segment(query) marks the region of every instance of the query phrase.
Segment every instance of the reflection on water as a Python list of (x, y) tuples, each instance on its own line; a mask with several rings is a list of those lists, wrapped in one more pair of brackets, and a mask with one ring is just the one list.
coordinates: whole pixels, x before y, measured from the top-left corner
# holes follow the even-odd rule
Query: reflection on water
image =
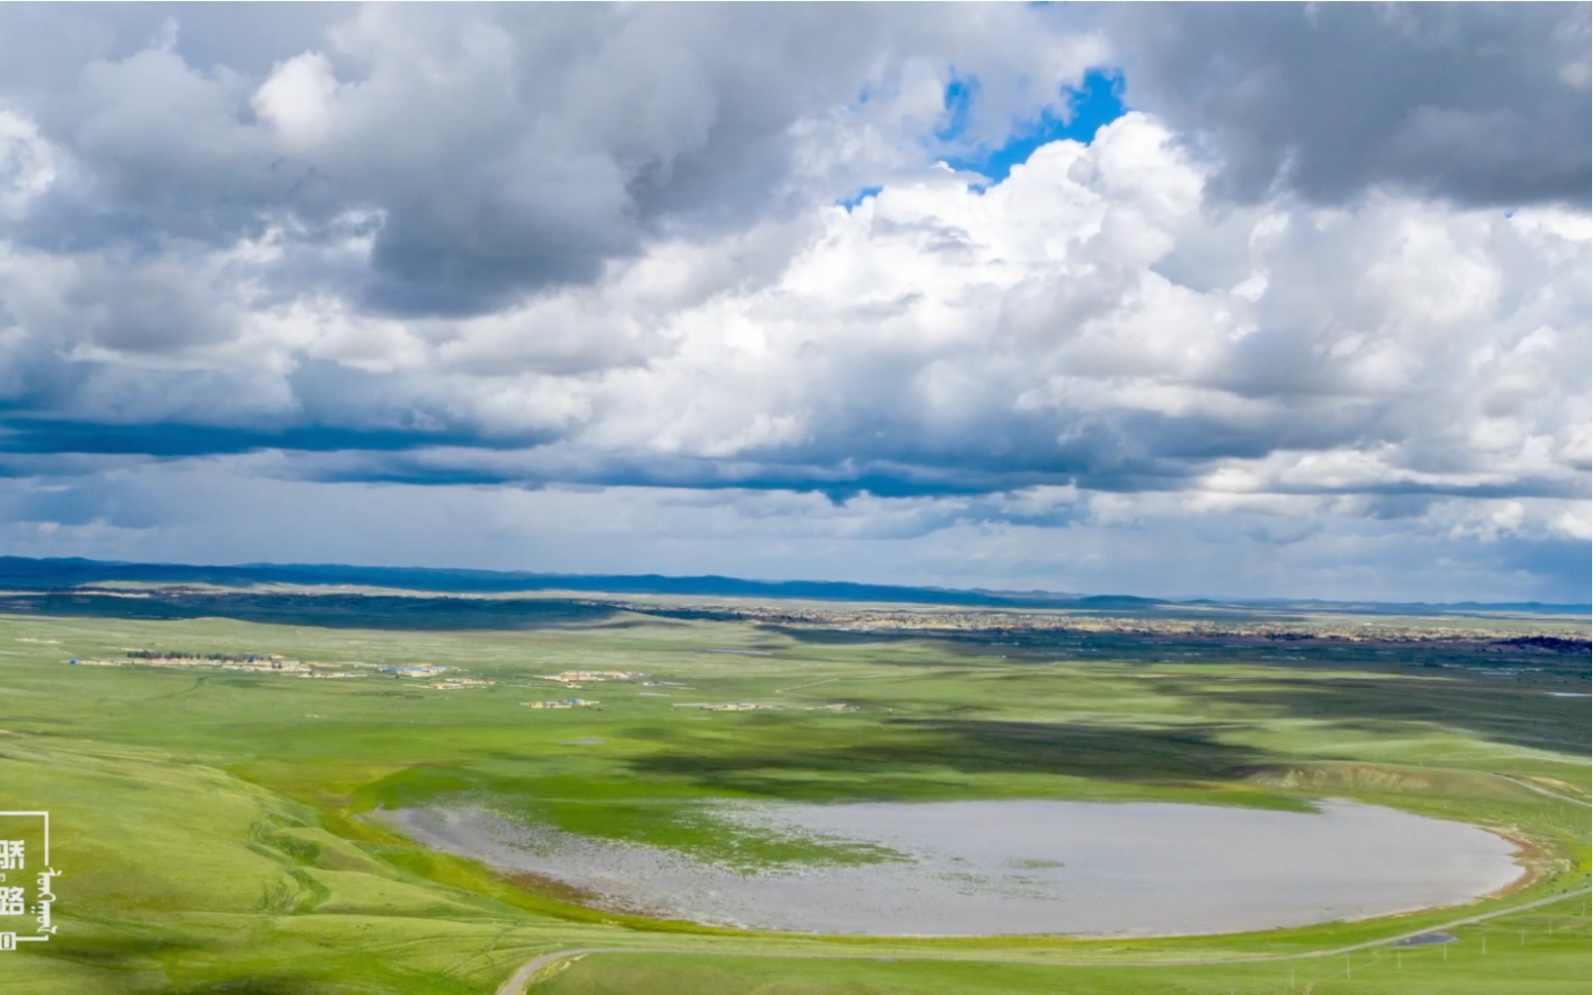
[(787, 865), (754, 871), (717, 865), (665, 849), (589, 838), (511, 822), (481, 808), (411, 809), (383, 814), (395, 827), (434, 848), (479, 859), (489, 865), (547, 875), (598, 896), (602, 908), (726, 925), (830, 933), (921, 935), (1056, 933), (1099, 936), (1237, 932), (1374, 916), (1423, 907), (1458, 903), (1509, 884), (1520, 875), (1509, 842), (1475, 827), (1342, 800), (1324, 802), (1318, 814), (1172, 804), (1008, 800), (916, 804), (868, 803), (834, 805), (722, 803), (714, 805), (714, 815), (739, 830), (887, 847), (906, 860), (858, 865)]

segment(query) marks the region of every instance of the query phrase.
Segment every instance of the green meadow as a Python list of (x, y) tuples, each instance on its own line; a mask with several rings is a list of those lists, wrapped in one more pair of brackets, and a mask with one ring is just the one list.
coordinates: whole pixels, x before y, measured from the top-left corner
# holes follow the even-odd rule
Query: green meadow
[[(456, 628), (426, 626), (390, 605), (366, 620), (346, 597), (337, 613), (280, 611), (263, 619), (110, 617), (85, 613), (0, 615), (0, 808), (51, 812), (58, 935), (0, 956), (0, 987), (9, 992), (493, 993), (533, 958), (566, 950), (528, 980), (533, 992), (857, 992), (1481, 993), (1586, 991), (1589, 984), (1589, 703), (1588, 656), (1517, 645), (1284, 643), (1273, 646), (1102, 634), (1082, 650), (1073, 636), (879, 636), (621, 611), (554, 612), (525, 628), (488, 614)], [(1171, 801), (1298, 810), (1331, 796), (1480, 824), (1518, 839), (1531, 878), (1511, 892), (1450, 909), (1233, 936), (1097, 941), (1049, 937), (923, 940), (742, 932), (596, 911), (556, 882), (509, 875), (408, 842), (370, 817), (377, 809), (484, 799), (515, 815), (586, 835), (658, 844), (717, 861), (872, 860), (879, 855), (734, 834), (700, 816), (702, 799), (929, 800), (1028, 798)], [(345, 680), (150, 666), (73, 666), (65, 662), (162, 649), (386, 666), (430, 662), (493, 684), (438, 691), (415, 679), (376, 674)], [(538, 677), (574, 669), (642, 671), (661, 684), (591, 683), (572, 691)], [(1399, 949), (1385, 940), (1443, 925), (1457, 942)], [(593, 708), (529, 709), (525, 701), (595, 698)], [(698, 707), (735, 701), (771, 707), (734, 713)]]

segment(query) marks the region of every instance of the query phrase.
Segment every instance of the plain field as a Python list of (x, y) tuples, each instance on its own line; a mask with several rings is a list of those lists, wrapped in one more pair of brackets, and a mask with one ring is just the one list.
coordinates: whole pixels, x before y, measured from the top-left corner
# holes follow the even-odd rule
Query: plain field
[[(786, 631), (740, 622), (669, 620), (620, 614), (521, 631), (404, 631), (209, 620), (0, 617), (0, 808), (49, 808), (55, 820), (59, 937), (25, 952), (0, 954), (0, 984), (12, 992), (486, 992), (545, 950), (623, 947), (657, 952), (586, 957), (536, 985), (549, 992), (1288, 991), (1288, 963), (1126, 966), (1306, 953), (1394, 935), (1460, 915), (1454, 911), (1241, 936), (1095, 943), (1052, 938), (926, 942), (743, 935), (584, 910), (547, 883), (506, 880), (481, 866), (419, 848), (360, 817), (372, 808), (474, 797), (566, 829), (726, 856), (725, 835), (692, 814), (702, 797), (937, 800), (1016, 797), (1167, 800), (1299, 809), (1318, 796), (1346, 797), (1506, 829), (1530, 842), (1540, 881), (1517, 896), (1464, 908), (1476, 912), (1587, 886), (1588, 699), (1553, 696), (1587, 691), (1587, 657), (1474, 660), (1459, 668), (1411, 654), (1282, 647), (1274, 661), (1249, 650), (1190, 659), (1130, 636), (1082, 661), (1052, 654), (1042, 641), (1018, 647), (971, 639), (882, 639)], [(1575, 899), (1560, 907), (1460, 929), (1449, 951), (1372, 949), (1345, 959), (1295, 962), (1297, 992), (1582, 992), (1589, 982), (1586, 906)], [(257, 653), (339, 662), (446, 664), (497, 684), (444, 692), (391, 676), (332, 681), (214, 671), (66, 666), (66, 658), (116, 656), (131, 648)], [(638, 670), (685, 687), (593, 684), (571, 693), (535, 678), (567, 669)], [(601, 700), (600, 709), (536, 712), (520, 702), (575, 694)], [(778, 710), (726, 714), (678, 705), (737, 701), (777, 705)], [(970, 958), (1029, 960), (1034, 964), (968, 963)]]

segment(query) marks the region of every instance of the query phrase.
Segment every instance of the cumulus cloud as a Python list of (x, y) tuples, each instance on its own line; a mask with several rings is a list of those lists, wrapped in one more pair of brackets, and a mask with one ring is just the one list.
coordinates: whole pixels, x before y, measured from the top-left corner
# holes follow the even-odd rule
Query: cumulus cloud
[[(1343, 593), (1417, 582), (1467, 595), (1584, 597), (1587, 548), (1593, 238), (1585, 201), (1587, 83), (1573, 57), (1586, 10), (1235, 9), (1056, 12), (1026, 6), (810, 9), (621, 7), (461, 8), (414, 5), (286, 12), (255, 37), (217, 10), (0, 11), (19, 34), (57, 44), (65, 62), (0, 61), (0, 108), (0, 512), (12, 549), (211, 559), (279, 557), (606, 570), (680, 570), (954, 583), (1186, 593)], [(1133, 110), (1081, 141), (1049, 141), (999, 180), (952, 168), (1067, 109), (1087, 69), (1119, 66)], [(430, 540), (380, 541), (410, 515), (441, 515)], [(1222, 592), (1206, 558), (1223, 548), (1247, 564)], [(1456, 150), (1492, 121), (1510, 152)], [(1481, 82), (1435, 89), (1413, 65), (1443, 81), (1470, 65)], [(271, 510), (313, 503), (315, 523)], [(1177, 548), (1188, 566), (1154, 565), (1157, 552)], [(298, 532), (293, 544), (260, 540), (270, 527)]]
[[(176, 235), (225, 244), (275, 225), (295, 240), (313, 242), (334, 220), (358, 213), (374, 220), (368, 263), (353, 291), (364, 305), (403, 315), (485, 313), (545, 286), (595, 279), (607, 260), (633, 255), (660, 228), (739, 226), (749, 214), (803, 206), (842, 177), (880, 172), (914, 160), (916, 137), (935, 126), (951, 61), (992, 81), (979, 124), (989, 134), (1052, 103), (1103, 50), (1091, 34), (1022, 31), (1022, 11), (904, 11), (868, 6), (829, 11), (581, 7), (467, 8), (365, 6), (298, 39), (263, 71), (253, 51), (233, 65), (198, 61), (223, 37), (254, 31), (255, 14), (207, 15), (196, 31), (158, 29), (143, 47), (118, 43), (114, 32), (39, 25), (37, 11), (19, 12), (19, 35), (72, 36), (82, 60), (74, 77), (24, 71), (0, 80), (0, 101), (23, 110), (45, 140), (68, 151), (80, 166), (77, 182), (56, 184), (27, 233), (33, 242), (56, 243), (64, 221), (96, 249)], [(847, 136), (816, 155), (815, 135), (836, 137)]]

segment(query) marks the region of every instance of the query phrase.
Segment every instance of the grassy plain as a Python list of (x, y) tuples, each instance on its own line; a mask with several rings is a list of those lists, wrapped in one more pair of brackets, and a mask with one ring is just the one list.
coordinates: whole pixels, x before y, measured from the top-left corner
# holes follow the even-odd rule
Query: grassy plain
[[(1335, 958), (1226, 963), (1334, 950), (1588, 886), (1588, 698), (1588, 657), (1526, 646), (1277, 644), (1101, 635), (892, 637), (557, 606), (532, 623), (477, 606), (456, 629), (420, 625), (421, 607), (384, 600), (362, 618), (357, 597), (334, 606), (276, 606), (258, 618), (108, 617), (102, 608), (0, 617), (0, 808), (49, 809), (54, 820), (58, 937), (0, 957), (0, 987), (9, 992), (489, 992), (535, 955), (562, 949), (629, 949), (554, 964), (535, 992), (1282, 992), (1585, 992), (1590, 978), (1585, 898), (1455, 929), (1456, 944), (1403, 951), (1380, 945)], [(1164, 800), (1295, 809), (1331, 795), (1483, 824), (1528, 841), (1537, 879), (1514, 895), (1416, 915), (1235, 936), (1128, 941), (1009, 938), (925, 941), (747, 934), (584, 909), (548, 883), (508, 879), (480, 865), (420, 848), (365, 818), (374, 808), (478, 798), (567, 829), (750, 861), (817, 856), (758, 839), (733, 839), (693, 814), (701, 798), (938, 800), (1011, 797)], [(65, 659), (123, 656), (129, 648), (273, 654), (338, 663), (440, 663), (497, 683), (445, 692), (392, 676), (326, 681), (212, 670), (66, 666)], [(673, 685), (593, 684), (573, 692), (536, 677), (569, 669), (639, 670)], [(601, 701), (597, 709), (531, 710), (521, 702), (577, 695)], [(779, 709), (726, 714), (692, 706), (737, 700)]]

